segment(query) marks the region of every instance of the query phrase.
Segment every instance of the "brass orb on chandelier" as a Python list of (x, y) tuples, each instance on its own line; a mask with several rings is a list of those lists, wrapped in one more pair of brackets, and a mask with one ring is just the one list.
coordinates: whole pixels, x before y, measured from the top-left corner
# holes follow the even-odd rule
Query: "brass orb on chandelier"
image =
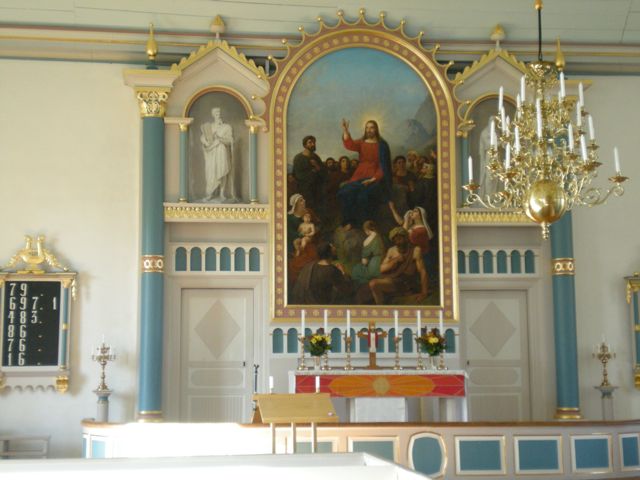
[[(527, 65), (527, 72), (521, 79), (514, 120), (506, 116), (503, 104), (503, 86), (499, 89), (498, 113), (490, 118), (490, 146), (487, 152), (488, 163), (486, 167), (491, 178), (496, 179), (503, 189), (494, 193), (479, 192), (480, 186), (473, 178), (473, 161), (469, 156), (469, 183), (463, 186), (468, 193), (464, 206), (477, 204), (491, 210), (519, 211), (541, 226), (543, 239), (549, 238), (549, 227), (575, 206), (581, 205), (592, 206), (604, 203), (611, 195), (620, 196), (625, 192), (621, 184), (629, 178), (622, 176), (618, 151), (614, 147), (615, 174), (609, 178), (612, 185), (606, 190), (589, 186), (602, 165), (598, 160), (598, 146), (595, 141), (594, 119), (585, 108), (583, 86), (579, 85), (578, 101), (567, 97), (563, 71), (564, 61), (559, 50), (555, 64), (542, 59), (541, 15), (542, 1), (536, 0), (535, 8), (538, 12), (538, 60)], [(559, 85), (557, 96), (550, 93)], [(527, 96), (527, 86), (532, 93), (530, 100)]]

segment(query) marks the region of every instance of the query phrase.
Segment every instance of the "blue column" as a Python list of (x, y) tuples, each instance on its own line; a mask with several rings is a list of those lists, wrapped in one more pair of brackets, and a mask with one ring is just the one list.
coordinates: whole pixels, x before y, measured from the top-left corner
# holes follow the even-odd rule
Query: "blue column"
[(163, 281), (164, 259), (164, 218), (163, 214), (164, 184), (164, 107), (167, 94), (159, 97), (157, 92), (148, 92), (146, 96), (139, 93), (143, 115), (142, 124), (142, 183), (141, 230), (141, 264), (140, 326), (138, 419), (142, 421), (162, 420), (162, 377), (163, 355)]
[(631, 309), (631, 318), (634, 353), (634, 384), (636, 389), (640, 389), (640, 273), (634, 273), (633, 276), (624, 277), (627, 282), (626, 293), (627, 302), (630, 303)]
[(180, 162), (180, 183), (179, 202), (188, 202), (188, 182), (189, 178), (188, 163), (187, 164), (188, 156), (188, 124), (184, 123), (179, 123), (180, 135), (180, 142), (179, 146)]
[(257, 192), (257, 170), (258, 166), (257, 161), (257, 130), (256, 126), (250, 126), (249, 145), (250, 167), (250, 203), (258, 203)]
[(573, 256), (572, 221), (571, 212), (568, 212), (557, 222), (551, 226), (551, 247), (553, 268), (552, 273), (554, 324), (554, 333), (556, 364), (556, 419), (578, 419), (582, 418), (580, 410), (579, 397), (576, 321), (575, 282), (575, 262)]

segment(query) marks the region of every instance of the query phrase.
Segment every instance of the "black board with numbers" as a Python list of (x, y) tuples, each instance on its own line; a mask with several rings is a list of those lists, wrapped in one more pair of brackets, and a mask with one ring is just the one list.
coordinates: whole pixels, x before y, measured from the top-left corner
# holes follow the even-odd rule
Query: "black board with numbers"
[(62, 281), (49, 281), (9, 279), (4, 282), (2, 293), (2, 367), (28, 367), (57, 366), (59, 361), (60, 329), (62, 318)]

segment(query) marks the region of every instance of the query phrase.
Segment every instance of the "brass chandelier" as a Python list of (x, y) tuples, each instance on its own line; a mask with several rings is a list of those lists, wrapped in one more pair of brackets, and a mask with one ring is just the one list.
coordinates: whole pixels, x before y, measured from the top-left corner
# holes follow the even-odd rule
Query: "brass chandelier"
[[(535, 5), (538, 15), (538, 60), (528, 64), (528, 70), (521, 80), (514, 120), (506, 116), (503, 104), (503, 87), (499, 90), (498, 113), (490, 118), (490, 146), (487, 152), (487, 174), (503, 188), (495, 192), (479, 192), (480, 186), (472, 177), (472, 160), (469, 156), (469, 183), (462, 187), (468, 192), (465, 205), (477, 204), (492, 210), (505, 210), (521, 212), (534, 222), (541, 225), (543, 239), (549, 239), (549, 225), (561, 218), (564, 213), (579, 205), (593, 206), (605, 203), (611, 195), (620, 196), (624, 193), (623, 182), (629, 178), (622, 175), (617, 148), (614, 148), (615, 174), (608, 178), (612, 185), (607, 189), (590, 187), (592, 180), (596, 177), (600, 166), (592, 116), (585, 109), (583, 87), (579, 85), (578, 103), (566, 96), (564, 75), (553, 62), (542, 61), (541, 18), (542, 0), (536, 0)], [(550, 94), (560, 83), (557, 96)], [(530, 98), (526, 96), (528, 86), (533, 93)]]

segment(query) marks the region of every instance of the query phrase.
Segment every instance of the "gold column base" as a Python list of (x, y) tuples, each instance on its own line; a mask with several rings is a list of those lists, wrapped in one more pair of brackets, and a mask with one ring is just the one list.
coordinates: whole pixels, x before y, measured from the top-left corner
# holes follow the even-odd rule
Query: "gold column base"
[(635, 366), (634, 373), (634, 384), (636, 389), (640, 389), (640, 364), (638, 364)]
[(162, 411), (139, 411), (137, 417), (137, 421), (141, 423), (150, 423), (155, 422), (153, 423), (163, 422)]
[(581, 414), (580, 409), (575, 407), (557, 407), (556, 412), (553, 419), (560, 420), (580, 420), (583, 418)]

